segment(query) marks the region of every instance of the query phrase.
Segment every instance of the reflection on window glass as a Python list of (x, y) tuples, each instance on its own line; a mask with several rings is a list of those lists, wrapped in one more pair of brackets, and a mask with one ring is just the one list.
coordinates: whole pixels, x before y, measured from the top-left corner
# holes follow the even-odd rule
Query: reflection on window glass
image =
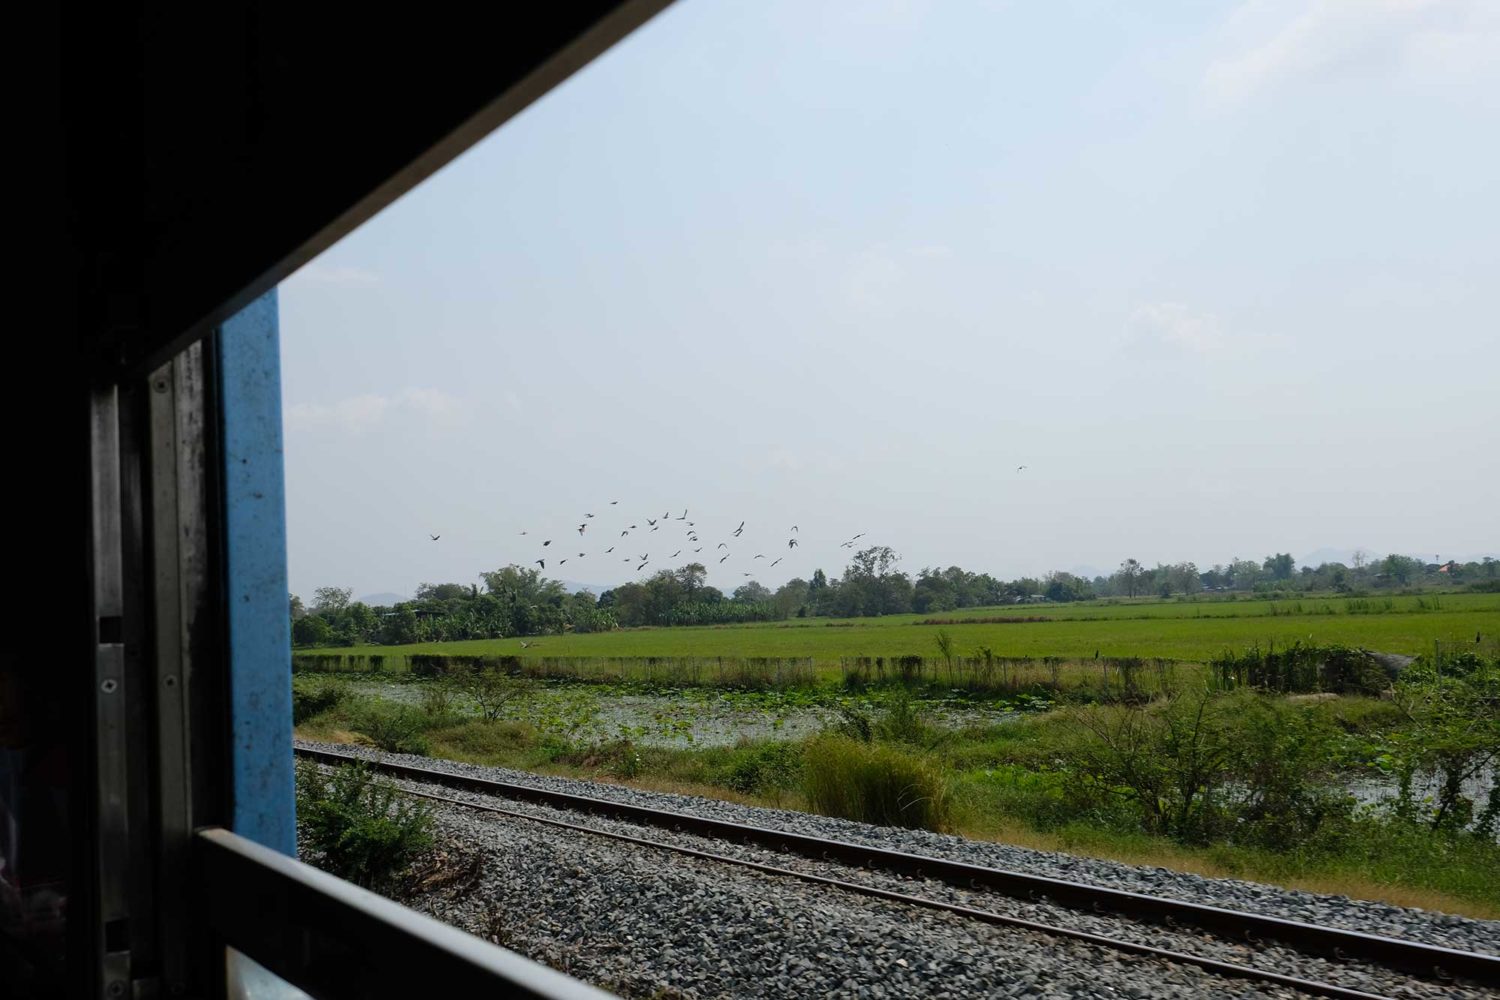
[(309, 995), (278, 977), (242, 953), (231, 948), (226, 950), (226, 983), (228, 1000), (310, 1000)]
[(51, 996), (61, 991), (67, 906), (67, 760), (56, 718), (56, 701), (39, 672), (15, 667), (0, 672), (0, 940), (0, 992), (8, 996)]

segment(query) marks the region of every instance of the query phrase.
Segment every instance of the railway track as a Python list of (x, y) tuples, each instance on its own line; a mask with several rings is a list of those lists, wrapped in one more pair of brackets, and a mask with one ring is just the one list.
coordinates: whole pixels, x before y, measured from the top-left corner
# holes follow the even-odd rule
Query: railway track
[[(1337, 963), (1359, 963), (1386, 968), (1429, 983), (1448, 984), (1462, 979), (1485, 988), (1500, 988), (1500, 957), (1389, 937), (1064, 880), (755, 826), (578, 794), (477, 777), (321, 749), (297, 747), (297, 755), (329, 765), (360, 762), (394, 778), (460, 792), (578, 812), (655, 829), (758, 848), (820, 862), (900, 876), (936, 880), (962, 890), (979, 890), (1029, 902), (1053, 904), (1075, 911), (1161, 925), (1180, 931), (1200, 930), (1228, 942), (1258, 946), (1275, 944)], [(408, 793), (442, 803), (799, 880), (843, 891), (945, 912), (984, 923), (1015, 927), (1076, 940), (1130, 954), (1196, 966), (1217, 975), (1281, 986), (1312, 995), (1363, 1000), (1383, 994), (1059, 925), (728, 854), (510, 809), (494, 804), (407, 788)]]

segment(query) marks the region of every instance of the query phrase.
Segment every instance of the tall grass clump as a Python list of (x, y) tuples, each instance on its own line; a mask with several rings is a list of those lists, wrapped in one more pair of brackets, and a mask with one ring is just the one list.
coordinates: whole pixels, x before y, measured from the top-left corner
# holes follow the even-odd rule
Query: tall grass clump
[(916, 755), (888, 746), (861, 742), (844, 736), (828, 734), (809, 742), (803, 760), (805, 792), (810, 805), (818, 813), (880, 825), (933, 830), (946, 829), (950, 822), (950, 803), (945, 779), (936, 767)]

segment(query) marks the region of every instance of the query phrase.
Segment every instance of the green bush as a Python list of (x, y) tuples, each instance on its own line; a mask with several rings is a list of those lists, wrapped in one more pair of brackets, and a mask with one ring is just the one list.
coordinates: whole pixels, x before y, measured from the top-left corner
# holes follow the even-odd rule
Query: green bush
[(939, 830), (949, 826), (950, 806), (946, 784), (940, 771), (929, 762), (903, 750), (829, 734), (809, 742), (804, 755), (804, 787), (812, 809), (823, 814), (882, 825)]
[(425, 733), (434, 721), (424, 712), (410, 706), (381, 702), (372, 702), (362, 707), (352, 721), (351, 729), (368, 737), (381, 749), (392, 752), (427, 755), (431, 748)]
[(955, 792), (956, 808), (963, 814), (973, 817), (1007, 816), (1019, 819), (1037, 830), (1054, 831), (1079, 823), (1112, 831), (1133, 832), (1140, 828), (1137, 815), (1113, 797), (1088, 794), (1088, 789), (1067, 774), (1054, 771), (1041, 771), (1011, 764), (1003, 764), (961, 777)]
[(345, 687), (337, 682), (318, 678), (294, 677), (292, 684), (294, 725), (298, 725), (318, 715), (336, 708), (347, 700), (349, 693)]
[(378, 780), (364, 764), (342, 766), (329, 775), (311, 763), (299, 762), (297, 770), (297, 809), (301, 844), (311, 852), (313, 861), (331, 873), (365, 887), (379, 890), (389, 888), (405, 869), (415, 854), (431, 846), (431, 810), (427, 805), (402, 796), (392, 784)]
[(769, 795), (795, 788), (802, 768), (802, 748), (798, 743), (772, 742), (746, 743), (728, 750), (724, 761), (709, 771), (709, 781), (748, 795)]

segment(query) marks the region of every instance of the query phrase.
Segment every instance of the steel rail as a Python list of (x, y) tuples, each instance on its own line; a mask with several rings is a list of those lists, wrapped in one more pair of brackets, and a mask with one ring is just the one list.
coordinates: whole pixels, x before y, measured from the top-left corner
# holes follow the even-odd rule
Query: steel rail
[(496, 806), (402, 788), (403, 794), (654, 849), (664, 850), (712, 862), (738, 866), (773, 875), (792, 878), (852, 893), (946, 912), (980, 922), (1023, 929), (1078, 940), (1120, 951), (1199, 967), (1219, 975), (1272, 983), (1337, 1000), (1392, 1000), (1386, 996), (1180, 952), (956, 904), (734, 857), (519, 812)]
[(306, 758), (331, 763), (362, 762), (388, 774), (462, 790), (579, 811), (710, 838), (737, 841), (815, 859), (939, 880), (959, 888), (988, 890), (1023, 900), (1054, 902), (1081, 911), (1113, 914), (1177, 927), (1191, 925), (1231, 940), (1242, 940), (1254, 945), (1273, 940), (1298, 951), (1342, 962), (1362, 962), (1396, 970), (1420, 978), (1444, 981), (1460, 977), (1486, 986), (1500, 985), (1500, 957), (1429, 944), (1064, 880), (675, 812), (589, 796), (446, 772), (396, 762), (299, 746), (295, 752)]

